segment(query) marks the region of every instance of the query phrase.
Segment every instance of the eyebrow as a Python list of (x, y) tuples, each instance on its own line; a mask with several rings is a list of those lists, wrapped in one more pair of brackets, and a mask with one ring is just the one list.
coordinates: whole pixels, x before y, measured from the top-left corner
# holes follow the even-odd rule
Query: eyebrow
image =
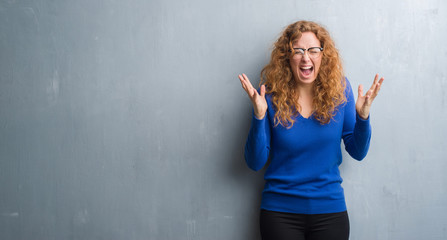
[(298, 47), (293, 47), (293, 49), (301, 49), (306, 50), (312, 48), (323, 48), (319, 46), (315, 46), (313, 47), (306, 48)]

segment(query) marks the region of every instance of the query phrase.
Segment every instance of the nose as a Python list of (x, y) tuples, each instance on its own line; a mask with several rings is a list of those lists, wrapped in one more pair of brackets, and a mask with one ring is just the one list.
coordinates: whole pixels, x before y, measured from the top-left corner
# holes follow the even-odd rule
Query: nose
[(306, 50), (302, 56), (302, 60), (306, 62), (310, 60), (310, 58), (308, 54), (308, 50), (307, 52)]

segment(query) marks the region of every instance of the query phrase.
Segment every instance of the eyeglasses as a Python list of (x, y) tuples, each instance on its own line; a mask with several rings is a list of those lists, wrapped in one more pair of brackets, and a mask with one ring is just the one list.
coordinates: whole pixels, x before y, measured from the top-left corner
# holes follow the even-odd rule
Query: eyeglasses
[[(304, 56), (304, 55), (306, 51), (308, 52), (308, 56), (313, 59), (316, 58), (318, 58), (323, 50), (323, 48), (321, 47), (312, 47), (307, 49), (299, 48), (293, 48), (295, 55), (299, 56), (300, 57)], [(289, 50), (289, 52), (292, 52), (292, 50)]]

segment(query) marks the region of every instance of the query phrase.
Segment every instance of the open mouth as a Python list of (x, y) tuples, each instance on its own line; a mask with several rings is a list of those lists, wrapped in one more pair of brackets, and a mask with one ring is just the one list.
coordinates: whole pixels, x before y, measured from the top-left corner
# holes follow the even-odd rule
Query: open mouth
[(301, 72), (303, 76), (309, 76), (313, 71), (313, 67), (311, 66), (306, 66), (304, 67), (300, 67), (300, 72)]

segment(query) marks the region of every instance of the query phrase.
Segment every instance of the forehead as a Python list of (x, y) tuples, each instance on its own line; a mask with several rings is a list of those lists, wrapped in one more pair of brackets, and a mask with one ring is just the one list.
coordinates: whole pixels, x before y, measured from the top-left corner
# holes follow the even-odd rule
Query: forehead
[(316, 36), (313, 32), (303, 32), (300, 38), (299, 38), (292, 43), (293, 47), (299, 47), (306, 48), (313, 47), (317, 47), (321, 46), (320, 42)]

